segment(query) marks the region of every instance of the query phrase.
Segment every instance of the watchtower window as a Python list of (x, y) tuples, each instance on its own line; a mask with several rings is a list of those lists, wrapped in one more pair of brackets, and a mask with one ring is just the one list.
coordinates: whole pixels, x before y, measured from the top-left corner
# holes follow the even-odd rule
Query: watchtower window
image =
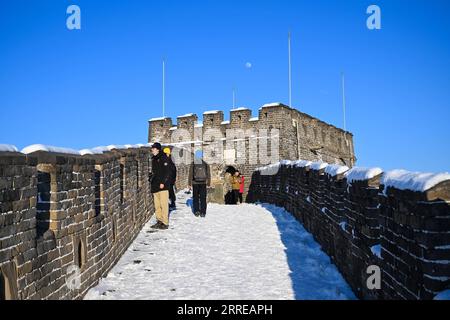
[(137, 187), (137, 189), (140, 189), (142, 186), (142, 182), (140, 178), (140, 163), (139, 161), (135, 161), (136, 171)]
[(38, 171), (37, 178), (37, 205), (36, 209), (37, 231), (37, 236), (40, 237), (50, 228), (50, 211), (51, 189), (51, 177), (50, 173)]
[(99, 170), (94, 170), (94, 184), (95, 204), (95, 215), (98, 216), (101, 214), (101, 171)]
[(77, 249), (77, 258), (78, 256), (77, 266), (80, 268), (82, 268), (83, 264), (83, 248), (82, 241), (79, 241)]
[(124, 202), (124, 198), (125, 182), (125, 174), (124, 169), (125, 171), (124, 164), (120, 164), (120, 202), (122, 203)]
[(238, 119), (241, 120), (242, 120), (242, 116), (240, 115), (238, 115)]
[(268, 113), (266, 111), (264, 114), (265, 118), (269, 117), (268, 116)]
[(161, 128), (164, 126), (162, 122), (160, 125)]

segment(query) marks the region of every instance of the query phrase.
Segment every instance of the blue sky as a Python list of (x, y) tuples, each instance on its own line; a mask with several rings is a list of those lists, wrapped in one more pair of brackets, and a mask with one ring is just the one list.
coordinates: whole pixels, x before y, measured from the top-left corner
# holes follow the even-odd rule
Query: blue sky
[[(38, 143), (79, 149), (110, 144), (145, 143), (147, 139), (147, 119), (161, 115), (161, 59), (167, 59), (167, 114), (175, 119), (177, 115), (193, 112), (199, 114), (212, 109), (230, 110), (232, 103), (232, 88), (237, 87), (237, 105), (251, 108), (255, 116), (261, 104), (277, 101), (288, 103), (287, 74), (287, 32), (292, 31), (293, 81), (293, 105), (300, 110), (340, 127), (343, 123), (341, 106), (340, 73), (345, 71), (347, 91), (347, 128), (354, 133), (355, 149), (359, 166), (380, 166), (386, 170), (398, 168), (423, 171), (449, 171), (450, 69), (450, 1), (363, 0), (273, 1), (170, 1), (0, 0), (0, 143), (14, 144), (19, 148)], [(382, 13), (382, 30), (371, 31), (366, 28), (366, 8), (373, 3), (379, 5)], [(66, 9), (72, 3), (81, 7), (82, 29), (70, 31), (66, 27)], [(249, 61), (253, 68), (244, 67)]]

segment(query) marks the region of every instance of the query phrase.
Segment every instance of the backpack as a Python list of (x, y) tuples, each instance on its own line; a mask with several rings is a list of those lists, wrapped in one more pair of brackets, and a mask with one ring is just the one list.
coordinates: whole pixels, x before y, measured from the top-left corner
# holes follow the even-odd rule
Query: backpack
[(194, 165), (193, 180), (195, 180), (197, 182), (206, 182), (207, 180), (207, 171), (206, 166), (202, 164), (203, 165)]

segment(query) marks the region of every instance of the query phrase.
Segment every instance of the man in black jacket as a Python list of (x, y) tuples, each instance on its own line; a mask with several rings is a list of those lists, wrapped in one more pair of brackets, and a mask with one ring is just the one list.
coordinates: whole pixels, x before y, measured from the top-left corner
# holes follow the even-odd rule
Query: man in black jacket
[(175, 210), (176, 208), (176, 200), (175, 189), (174, 191), (176, 181), (177, 171), (176, 166), (173, 161), (171, 157), (171, 150), (169, 147), (165, 147), (163, 151), (164, 153), (167, 157), (169, 161), (170, 178), (169, 179), (169, 195), (170, 203), (169, 210)]
[(151, 148), (152, 156), (152, 166), (151, 189), (154, 199), (155, 212), (157, 221), (157, 223), (151, 227), (157, 229), (168, 229), (169, 223), (169, 213), (168, 202), (170, 179), (169, 161), (166, 155), (162, 151), (162, 147), (160, 143), (154, 143)]
[(188, 182), (189, 187), (192, 188), (193, 194), (193, 209), (195, 216), (206, 217), (207, 203), (206, 199), (207, 197), (207, 186), (210, 186), (210, 182), (211, 178), (209, 165), (203, 161), (201, 152), (196, 152), (194, 161), (190, 166)]

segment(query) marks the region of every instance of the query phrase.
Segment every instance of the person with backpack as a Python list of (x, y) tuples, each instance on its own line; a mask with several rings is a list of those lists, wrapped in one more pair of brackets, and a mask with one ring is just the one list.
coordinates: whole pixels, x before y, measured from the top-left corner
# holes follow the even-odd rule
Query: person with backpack
[(210, 182), (211, 178), (209, 165), (203, 161), (203, 155), (201, 151), (197, 151), (195, 155), (194, 160), (190, 167), (189, 173), (188, 184), (190, 189), (191, 187), (193, 194), (193, 209), (195, 216), (204, 218), (206, 216), (207, 204), (206, 197), (207, 199), (207, 186), (210, 186)]
[(174, 191), (176, 181), (177, 171), (176, 167), (171, 157), (171, 149), (167, 147), (162, 150), (167, 157), (169, 162), (169, 169), (170, 173), (169, 182), (169, 189), (168, 187), (170, 203), (169, 207), (169, 211), (175, 210), (176, 208), (176, 200), (175, 189)]
[(168, 201), (169, 193), (168, 189), (170, 184), (170, 178), (169, 161), (166, 155), (162, 151), (162, 147), (160, 143), (155, 143), (151, 146), (152, 160), (151, 189), (151, 193), (153, 194), (154, 200), (155, 213), (157, 221), (151, 228), (156, 229), (160, 229), (164, 230), (169, 228), (169, 214)]

